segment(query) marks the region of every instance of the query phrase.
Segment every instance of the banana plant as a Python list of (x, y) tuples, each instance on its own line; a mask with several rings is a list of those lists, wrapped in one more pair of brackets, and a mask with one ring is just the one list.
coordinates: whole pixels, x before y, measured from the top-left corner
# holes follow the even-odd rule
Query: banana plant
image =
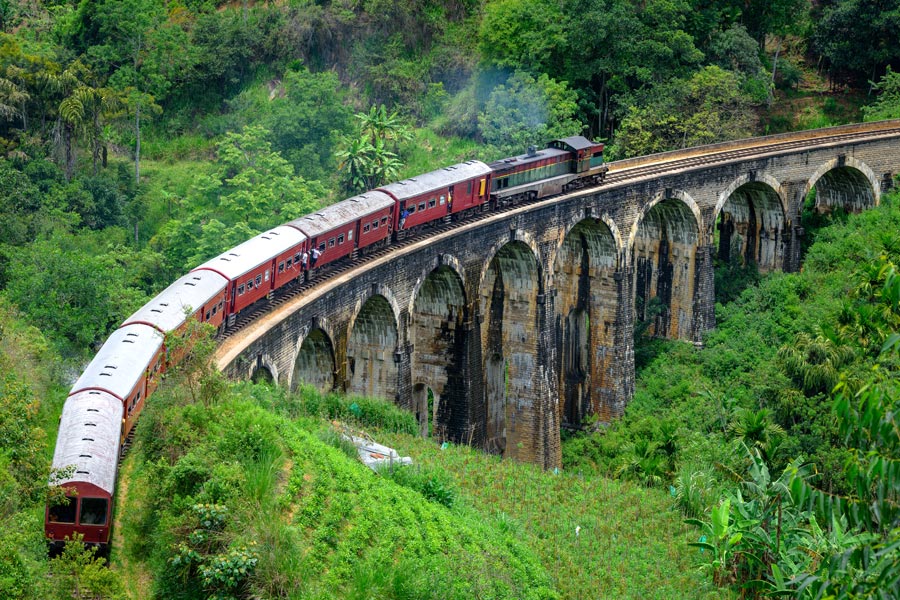
[(685, 519), (686, 523), (698, 526), (705, 534), (696, 542), (689, 543), (689, 545), (700, 548), (702, 553), (709, 552), (709, 560), (701, 565), (701, 569), (708, 569), (712, 571), (714, 583), (719, 586), (725, 585), (733, 582), (735, 573), (734, 553), (740, 543), (743, 536), (742, 532), (733, 530), (731, 519), (731, 498), (725, 498), (718, 506), (713, 508), (711, 512), (711, 521), (707, 522), (696, 519)]

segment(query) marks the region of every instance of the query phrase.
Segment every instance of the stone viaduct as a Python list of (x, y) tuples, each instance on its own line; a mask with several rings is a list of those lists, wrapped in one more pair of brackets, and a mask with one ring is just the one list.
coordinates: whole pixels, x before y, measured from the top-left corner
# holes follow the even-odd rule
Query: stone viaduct
[[(306, 383), (325, 390), (384, 397), (416, 413), (424, 432), (480, 447), (488, 451), (552, 467), (560, 463), (560, 427), (578, 425), (588, 414), (606, 422), (621, 415), (634, 390), (634, 324), (644, 321), (652, 334), (701, 344), (704, 332), (715, 326), (713, 256), (756, 262), (761, 271), (800, 268), (800, 214), (804, 201), (814, 197), (817, 209), (857, 211), (876, 205), (900, 168), (900, 131), (874, 131), (862, 125), (836, 129), (859, 133), (856, 138), (820, 143), (815, 132), (806, 133), (809, 142), (790, 149), (772, 147), (790, 136), (774, 136), (612, 163), (608, 184), (533, 203), (426, 238), (323, 282), (229, 338), (218, 351), (218, 366), (230, 377), (243, 378), (266, 372), (277, 384), (293, 388)], [(670, 163), (690, 155), (716, 159), (704, 165), (679, 166), (641, 176), (640, 165)], [(751, 156), (733, 157), (731, 149), (755, 147)]]

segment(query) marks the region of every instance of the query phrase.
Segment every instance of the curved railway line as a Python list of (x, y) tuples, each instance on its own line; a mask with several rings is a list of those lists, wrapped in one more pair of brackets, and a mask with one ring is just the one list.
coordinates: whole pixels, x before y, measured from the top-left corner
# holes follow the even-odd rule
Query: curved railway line
[[(299, 298), (314, 299), (307, 294), (342, 276), (376, 261), (404, 251), (417, 242), (476, 224), (491, 219), (501, 218), (515, 211), (524, 211), (574, 195), (582, 195), (593, 190), (633, 183), (644, 179), (721, 164), (788, 153), (798, 149), (836, 145), (900, 136), (900, 125), (896, 121), (883, 123), (888, 127), (878, 127), (873, 124), (842, 127), (839, 132), (824, 135), (807, 132), (764, 138), (757, 138), (730, 144), (716, 144), (714, 148), (724, 146), (728, 148), (711, 152), (707, 146), (642, 157), (634, 167), (635, 159), (609, 163), (609, 170), (603, 184), (526, 202), (519, 203), (480, 213), (464, 220), (444, 222), (373, 252), (326, 266), (309, 281), (292, 283), (278, 290), (271, 298), (262, 300), (243, 312), (232, 326), (219, 336), (220, 344), (217, 354), (218, 365), (221, 369), (236, 356), (244, 346), (261, 335), (269, 326), (280, 320), (282, 311), (278, 309), (299, 304)], [(279, 318), (266, 318), (277, 311)], [(252, 332), (248, 329), (251, 324), (258, 324)]]

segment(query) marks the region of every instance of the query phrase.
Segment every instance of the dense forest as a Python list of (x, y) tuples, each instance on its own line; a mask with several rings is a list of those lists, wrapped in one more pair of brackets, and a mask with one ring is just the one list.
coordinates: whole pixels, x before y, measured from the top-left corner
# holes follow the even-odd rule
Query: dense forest
[[(638, 391), (624, 418), (609, 427), (566, 435), (563, 470), (551, 473), (415, 438), (411, 417), (384, 403), (225, 383), (200, 358), (168, 381), (145, 413), (123, 472), (117, 540), (110, 564), (76, 544), (49, 561), (40, 530), (57, 421), (69, 384), (113, 328), (181, 273), (256, 233), (364, 189), (468, 158), (496, 159), (568, 134), (606, 140), (609, 160), (754, 135), (900, 116), (900, 0), (557, 0), (302, 0), (221, 2), (210, 0), (0, 0), (0, 296), (0, 598), (452, 598), (895, 597), (900, 581), (900, 440), (894, 415), (900, 392), (900, 200), (887, 195), (879, 208), (861, 216), (805, 214), (811, 244), (801, 274), (759, 276), (752, 265), (724, 264), (717, 269), (717, 325), (702, 349), (676, 342), (637, 338)], [(375, 479), (347, 455), (332, 419), (377, 432), (422, 465)]]

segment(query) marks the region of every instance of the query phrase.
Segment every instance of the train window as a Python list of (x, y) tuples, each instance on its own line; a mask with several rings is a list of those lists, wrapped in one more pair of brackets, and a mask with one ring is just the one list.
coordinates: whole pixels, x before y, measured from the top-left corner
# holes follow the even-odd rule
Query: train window
[(294, 263), (298, 263), (302, 262), (300, 260), (301, 255), (300, 253), (296, 253), (293, 259)]
[(442, 195), (440, 198), (440, 205), (442, 206), (444, 205), (446, 200), (445, 196)]
[(344, 234), (340, 234), (337, 239), (337, 242), (339, 245), (344, 243)]
[[(370, 226), (369, 224), (365, 224), (363, 227), (363, 233), (368, 233), (370, 230)], [(375, 225), (377, 228), (377, 221)]]
[(249, 280), (246, 285), (247, 289), (248, 292), (253, 289), (254, 285), (254, 284), (253, 280)]
[[(380, 221), (376, 220), (372, 222), (371, 226), (373, 229), (377, 229), (379, 226), (379, 222)], [(368, 230), (368, 225), (366, 227)]]
[(353, 239), (353, 230), (351, 229), (352, 230), (348, 230), (347, 237), (348, 241), (352, 241)]
[(425, 210), (425, 203), (423, 202), (418, 205), (418, 211), (422, 211)]
[(213, 306), (212, 311), (212, 315), (216, 315), (218, 307), (217, 306)]
[(243, 296), (245, 288), (243, 284), (238, 287), (238, 294)]
[[(256, 283), (256, 287), (260, 287), (262, 282), (262, 277), (261, 275), (257, 275), (255, 283)], [(268, 271), (266, 271), (266, 278), (268, 281)]]
[(108, 501), (103, 498), (81, 498), (81, 506), (80, 525), (105, 525), (107, 521), (107, 515)]
[(48, 517), (49, 521), (55, 523), (62, 523), (75, 524), (76, 506), (77, 498), (66, 495), (65, 501), (50, 505)]
[(318, 248), (320, 252), (321, 252), (325, 251), (326, 247), (326, 244), (323, 242), (319, 244)]
[(205, 315), (205, 319), (203, 319), (207, 321), (209, 320), (211, 315), (210, 312), (211, 311), (206, 311)]
[(283, 273), (285, 269), (285, 262), (283, 261), (279, 263), (278, 267), (278, 271), (279, 273)]
[[(434, 208), (436, 205), (436, 199), (433, 198), (429, 200), (428, 204), (428, 208)], [(444, 202), (443, 196), (441, 199), (441, 204), (445, 203)]]
[(330, 248), (335, 246), (335, 238), (330, 238), (328, 241), (328, 247)]
[(416, 207), (414, 204), (407, 207), (408, 212), (411, 214), (416, 212)]
[(217, 306), (218, 306), (219, 310), (222, 310), (223, 305), (223, 301), (220, 301)]
[(467, 191), (466, 193), (470, 195), (472, 192), (472, 181), (468, 181), (470, 182), (467, 182)]
[(382, 225), (385, 225), (387, 222), (387, 217), (385, 216), (386, 217), (382, 217), (381, 222)]

